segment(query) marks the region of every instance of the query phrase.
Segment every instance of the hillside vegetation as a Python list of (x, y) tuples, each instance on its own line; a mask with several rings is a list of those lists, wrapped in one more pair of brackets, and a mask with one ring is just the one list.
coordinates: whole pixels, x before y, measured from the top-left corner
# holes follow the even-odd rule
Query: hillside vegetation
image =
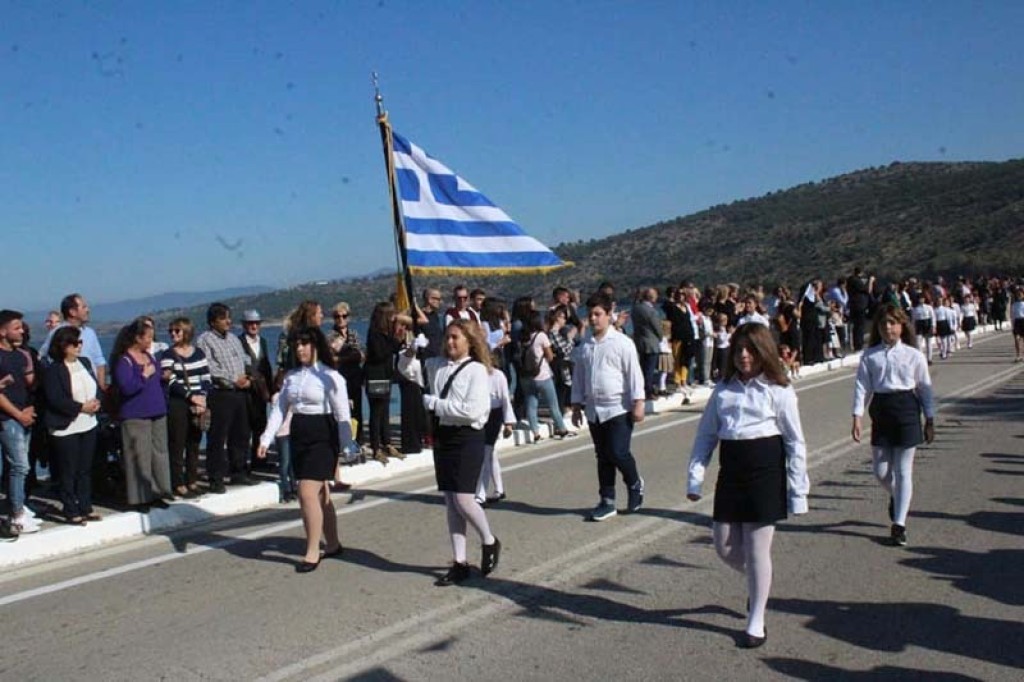
[[(602, 280), (614, 281), (622, 297), (639, 285), (667, 286), (688, 278), (702, 285), (725, 282), (797, 285), (817, 275), (830, 280), (859, 264), (884, 280), (909, 275), (998, 273), (1021, 274), (1024, 270), (1024, 161), (969, 163), (897, 163), (864, 170), (725, 205), (601, 239), (560, 244), (554, 251), (577, 265), (545, 276), (488, 277), (469, 281), (463, 278), (416, 279), (417, 290), (430, 283), (448, 293), (457, 280), (507, 298), (530, 293), (544, 302), (558, 283), (588, 293)], [(301, 300), (312, 297), (327, 306), (344, 299), (351, 304), (357, 317), (366, 317), (376, 301), (385, 299), (395, 287), (395, 277), (376, 277), (308, 285), (225, 301), (237, 311), (255, 306), (267, 319), (280, 319)], [(161, 319), (182, 312), (201, 322), (205, 317), (205, 306), (160, 312)]]

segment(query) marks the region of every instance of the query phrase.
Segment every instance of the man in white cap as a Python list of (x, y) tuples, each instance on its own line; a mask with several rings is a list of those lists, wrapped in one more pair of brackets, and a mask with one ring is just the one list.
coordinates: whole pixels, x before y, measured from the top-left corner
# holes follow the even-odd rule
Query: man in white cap
[(242, 319), (244, 332), (239, 336), (243, 349), (250, 359), (249, 371), (252, 380), (248, 393), (248, 412), (251, 431), (251, 440), (249, 450), (249, 469), (262, 467), (264, 461), (256, 457), (260, 436), (265, 428), (267, 420), (267, 406), (270, 400), (273, 372), (270, 360), (267, 341), (260, 334), (262, 319), (258, 311), (253, 308), (243, 311)]

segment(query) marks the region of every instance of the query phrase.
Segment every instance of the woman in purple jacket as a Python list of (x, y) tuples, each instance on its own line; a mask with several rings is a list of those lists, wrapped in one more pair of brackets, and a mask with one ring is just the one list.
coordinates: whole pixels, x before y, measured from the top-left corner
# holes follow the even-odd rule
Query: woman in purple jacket
[(125, 470), (127, 503), (141, 513), (148, 513), (151, 507), (167, 508), (167, 500), (174, 500), (171, 488), (166, 419), (167, 405), (158, 364), (147, 351), (153, 341), (154, 331), (152, 324), (142, 318), (138, 318), (120, 330), (109, 363), (118, 395), (119, 413), (121, 424), (123, 464)]

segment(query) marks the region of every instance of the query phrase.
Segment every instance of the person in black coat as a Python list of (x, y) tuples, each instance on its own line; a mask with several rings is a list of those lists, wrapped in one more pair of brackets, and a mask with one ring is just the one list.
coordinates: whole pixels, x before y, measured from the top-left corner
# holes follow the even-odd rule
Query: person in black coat
[(372, 312), (367, 336), (366, 359), (364, 367), (367, 397), (370, 410), (369, 428), (370, 434), (370, 444), (374, 459), (386, 465), (390, 455), (403, 460), (405, 455), (390, 444), (390, 414), (391, 384), (394, 379), (396, 356), (403, 346), (404, 339), (398, 337), (396, 333), (396, 312), (394, 304), (387, 302), (379, 302)]
[(258, 469), (260, 460), (256, 457), (259, 443), (259, 437), (266, 425), (267, 419), (267, 407), (270, 401), (271, 393), (270, 388), (273, 384), (273, 371), (270, 360), (267, 340), (260, 333), (262, 318), (257, 310), (246, 310), (243, 314), (244, 331), (239, 337), (243, 349), (251, 360), (250, 387), (247, 393), (249, 422), (251, 427), (250, 458), (250, 467)]
[(50, 436), (51, 455), (59, 460), (60, 492), (65, 517), (68, 523), (82, 526), (88, 521), (97, 521), (101, 518), (93, 511), (91, 493), (91, 474), (93, 454), (96, 448), (98, 425), (96, 414), (100, 411), (99, 383), (88, 359), (80, 356), (82, 348), (79, 328), (68, 326), (56, 330), (47, 352), (52, 362), (44, 374), (43, 388), (46, 400), (46, 410), (42, 419)]

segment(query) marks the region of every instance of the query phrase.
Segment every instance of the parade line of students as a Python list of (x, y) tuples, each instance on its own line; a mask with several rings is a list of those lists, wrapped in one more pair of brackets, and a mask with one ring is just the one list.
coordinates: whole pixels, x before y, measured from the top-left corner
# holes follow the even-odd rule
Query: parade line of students
[[(244, 312), (247, 335), (231, 334), (231, 309), (217, 302), (208, 308), (206, 330), (193, 347), (191, 321), (177, 317), (168, 327), (174, 345), (160, 350), (156, 344), (154, 319), (143, 316), (122, 328), (108, 362), (85, 355), (95, 350), (84, 301), (75, 293), (61, 307), (79, 310), (79, 322), (56, 324), (43, 346), (47, 363), (28, 351), (20, 313), (0, 310), (0, 409), (5, 413), (2, 444), (8, 475), (8, 531), (27, 534), (38, 530), (22, 486), (30, 468), (27, 453), (38, 404), (67, 524), (84, 525), (102, 520), (93, 508), (89, 473), (101, 406), (120, 423), (125, 494), (129, 505), (142, 513), (197, 494), (197, 434), (208, 429), (208, 493), (224, 492), (224, 481), (249, 486), (250, 401), (262, 406), (275, 394), (270, 414), (256, 431), (255, 460), (262, 461), (288, 421), (281, 479), (295, 482), (308, 546), (295, 571), (313, 572), (324, 558), (343, 553), (331, 494), (340, 463), (358, 437), (350, 419), (360, 386), (343, 375), (339, 358), (353, 336), (338, 319), (330, 336), (321, 332), (322, 308), (310, 300), (297, 309), (280, 344), (277, 379), (253, 369), (267, 353), (258, 336), (260, 317), (254, 310)], [(392, 373), (409, 386), (427, 420), (419, 428), (432, 445), (438, 490), (445, 496), (452, 564), (436, 585), (458, 585), (472, 577), (465, 532), (472, 526), (481, 544), (479, 573), (485, 577), (498, 567), (502, 549), (483, 508), (506, 498), (494, 445), (500, 431), (508, 435), (516, 419), (509, 383), (535, 384), (553, 344), (537, 344), (538, 314), (520, 315), (518, 359), (508, 364), (502, 351), (516, 324), (481, 301), (482, 316), (467, 303), (475, 297), (458, 286), (457, 305), (441, 318), (438, 306), (404, 320), (389, 303), (380, 306), (380, 333), (391, 335)], [(720, 459), (711, 532), (723, 562), (745, 575), (749, 593), (747, 625), (738, 643), (754, 649), (767, 641), (766, 615), (775, 524), (789, 514), (806, 514), (809, 485), (805, 448), (791, 366), (777, 339), (794, 339), (762, 311), (762, 301), (750, 294), (733, 308), (737, 316), (691, 451), (686, 496), (700, 500), (705, 469), (717, 447)], [(934, 403), (928, 366), (934, 331), (947, 338), (952, 324), (973, 332), (979, 311), (966, 290), (958, 318), (937, 314), (928, 288), (914, 302), (896, 297), (875, 301), (869, 336), (854, 382), (852, 439), (862, 440), (864, 411), (870, 416), (873, 471), (889, 495), (890, 543), (906, 546), (915, 447), (934, 438)], [(556, 294), (550, 322), (576, 328), (567, 358), (568, 405), (574, 427), (587, 420), (597, 461), (598, 503), (587, 517), (596, 523), (617, 516), (616, 477), (621, 475), (628, 495), (626, 513), (643, 509), (645, 484), (631, 450), (631, 435), (655, 389), (661, 346), (640, 343), (641, 327), (656, 331), (658, 315), (634, 306), (634, 319), (653, 317), (635, 327), (632, 339), (621, 331), (627, 318), (604, 286), (586, 300), (585, 322)], [(1024, 334), (1024, 290), (1017, 288), (1010, 309), (1018, 362)], [(644, 288), (634, 305), (653, 307), (658, 292)], [(813, 282), (804, 290), (804, 305), (813, 305), (823, 287)], [(689, 309), (685, 287), (670, 298), (672, 306)], [(553, 410), (562, 410), (554, 391), (546, 391)], [(439, 354), (427, 352), (441, 328)], [(939, 354), (955, 352), (955, 343), (944, 340)], [(952, 298), (943, 291), (934, 297), (946, 306)], [(491, 479), (497, 496), (485, 497)]]

